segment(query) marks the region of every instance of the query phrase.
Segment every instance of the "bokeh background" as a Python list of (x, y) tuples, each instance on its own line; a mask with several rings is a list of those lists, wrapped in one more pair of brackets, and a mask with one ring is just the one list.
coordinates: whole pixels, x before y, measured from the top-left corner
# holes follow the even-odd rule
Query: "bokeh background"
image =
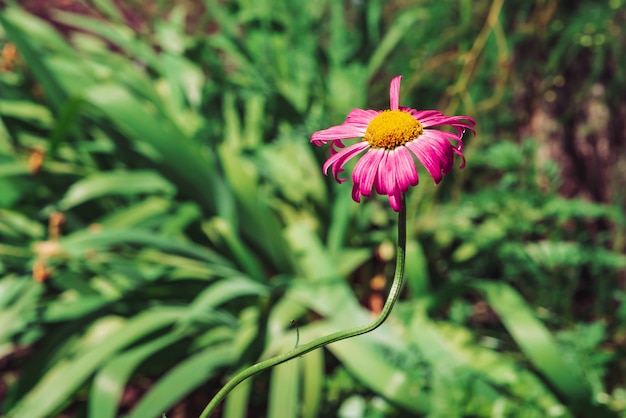
[(626, 173), (626, 10), (624, 1), (488, 0), (353, 0), (349, 1), (249, 0), (132, 0), (3, 0), (0, 11), (0, 414), (9, 417), (195, 417), (234, 371), (295, 346), (297, 322), (301, 342), (370, 321), (380, 311), (393, 267), (396, 218), (383, 197), (357, 204), (351, 201), (349, 184), (337, 185), (320, 171), (329, 149), (310, 145), (310, 133), (342, 122), (351, 108), (387, 108), (389, 79), (402, 73), (401, 105), (473, 117), (477, 122), (477, 137), (466, 136), (467, 168), (451, 172), (437, 188), (423, 170), (420, 185), (408, 193), (407, 286), (389, 321), (375, 332), (332, 345), (265, 372), (239, 386), (219, 409), (218, 417), (626, 417), (625, 189)]

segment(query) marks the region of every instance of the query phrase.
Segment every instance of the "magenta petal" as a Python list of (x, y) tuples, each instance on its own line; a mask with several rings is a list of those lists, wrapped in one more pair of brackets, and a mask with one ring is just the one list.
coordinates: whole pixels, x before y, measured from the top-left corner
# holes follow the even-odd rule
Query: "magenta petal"
[(357, 162), (352, 176), (354, 184), (358, 186), (360, 193), (365, 196), (370, 196), (375, 177), (382, 158), (385, 152), (381, 149), (371, 149)]
[(388, 153), (383, 151), (382, 155), (374, 174), (375, 175), (373, 184), (375, 191), (379, 194), (386, 194), (384, 191), (384, 180), (385, 174), (386, 160), (388, 156)]
[(390, 87), (390, 110), (398, 110), (399, 106), (399, 97), (400, 83), (402, 79), (402, 76), (397, 76), (391, 80)]
[(318, 146), (331, 140), (346, 139), (362, 137), (365, 133), (366, 128), (359, 124), (353, 124), (349, 122), (345, 122), (344, 124), (333, 127), (313, 133), (310, 141)]
[(323, 168), (323, 172), (326, 173), (329, 167), (332, 166), (332, 172), (335, 179), (340, 183), (346, 180), (338, 178), (338, 176), (343, 170), (343, 165), (350, 159), (368, 147), (369, 147), (369, 143), (361, 141), (337, 152), (333, 155), (324, 163)]
[(359, 187), (358, 184), (354, 183), (353, 185), (352, 192), (352, 198), (355, 202), (359, 203), (360, 201)]
[(459, 167), (461, 169), (463, 169), (465, 167), (466, 163), (466, 161), (461, 149), (454, 147), (453, 148), (454, 153), (461, 157), (462, 159), (462, 161)]
[(395, 194), (390, 194), (388, 198), (390, 205), (395, 212), (399, 212), (402, 208), (402, 200), (401, 198), (402, 194), (400, 193), (393, 193)]
[(416, 156), (421, 163), (427, 170), (437, 185), (441, 181), (442, 177), (441, 170), (436, 159), (434, 159), (431, 153), (422, 146), (413, 145), (414, 143), (410, 144), (412, 145), (407, 144), (407, 146)]
[(384, 167), (382, 165), (381, 170), (385, 175), (383, 176), (384, 194), (390, 195), (399, 193), (399, 188), (397, 182), (397, 172), (395, 169), (394, 164), (393, 151), (385, 153), (388, 154)]
[(405, 145), (411, 150), (433, 178), (436, 184), (441, 181), (443, 174), (447, 174), (452, 167), (454, 154), (452, 145), (444, 138), (437, 135), (438, 131), (426, 131), (418, 139)]
[(387, 174), (383, 178), (383, 194), (387, 194), (390, 205), (394, 211), (398, 212), (401, 208), (401, 196), (402, 192), (398, 184), (398, 172), (394, 169), (395, 164), (394, 151), (385, 153), (388, 155), (384, 166), (381, 166), (379, 172), (383, 172)]
[(335, 140), (331, 142), (330, 147), (330, 152), (331, 156), (341, 151), (341, 149), (345, 148), (345, 144), (341, 141), (343, 140)]
[(423, 127), (434, 127), (448, 125), (454, 129), (456, 133), (456, 137), (460, 139), (466, 129), (468, 129), (475, 134), (475, 121), (471, 118), (464, 116), (459, 116), (447, 117), (443, 116), (428, 118), (420, 119), (420, 123), (422, 123)]
[(412, 156), (406, 147), (400, 147), (393, 151), (394, 165), (394, 170), (396, 171), (397, 175), (398, 186), (402, 192), (406, 192), (410, 186), (414, 186), (418, 184), (418, 176), (414, 161)]
[(422, 126), (426, 127), (430, 126), (431, 121), (436, 120), (445, 115), (437, 110), (423, 110), (421, 111), (416, 111), (412, 114), (422, 125)]
[(447, 138), (448, 133), (435, 130), (425, 130), (423, 135), (419, 138), (424, 140), (425, 145), (429, 147), (434, 156), (435, 154), (439, 161), (441, 170), (445, 175), (453, 168), (454, 149), (455, 147), (449, 142)]
[(377, 116), (381, 111), (370, 110), (354, 109), (347, 115), (346, 121), (348, 121), (352, 124), (360, 124), (365, 126), (365, 129), (373, 118)]

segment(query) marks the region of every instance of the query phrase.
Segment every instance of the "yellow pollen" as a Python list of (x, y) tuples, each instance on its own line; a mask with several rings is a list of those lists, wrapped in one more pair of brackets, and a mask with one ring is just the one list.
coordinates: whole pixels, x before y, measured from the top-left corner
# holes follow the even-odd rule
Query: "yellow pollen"
[(418, 138), (423, 132), (423, 127), (415, 118), (408, 113), (400, 110), (387, 110), (377, 115), (369, 124), (364, 135), (364, 140), (368, 142), (372, 148), (384, 148), (388, 150), (392, 150)]

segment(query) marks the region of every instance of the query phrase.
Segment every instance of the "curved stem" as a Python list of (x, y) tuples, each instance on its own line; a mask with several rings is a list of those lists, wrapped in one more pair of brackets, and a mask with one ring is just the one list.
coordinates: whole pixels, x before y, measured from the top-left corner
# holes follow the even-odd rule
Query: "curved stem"
[(207, 418), (223, 400), (229, 392), (246, 379), (262, 371), (285, 362), (319, 348), (338, 341), (367, 333), (379, 327), (387, 318), (400, 294), (403, 282), (405, 259), (406, 233), (406, 204), (404, 194), (402, 200), (402, 207), (398, 217), (398, 238), (396, 252), (396, 262), (394, 279), (384, 306), (379, 316), (371, 324), (337, 332), (302, 345), (286, 353), (261, 362), (247, 368), (238, 373), (219, 391), (205, 408), (199, 418)]

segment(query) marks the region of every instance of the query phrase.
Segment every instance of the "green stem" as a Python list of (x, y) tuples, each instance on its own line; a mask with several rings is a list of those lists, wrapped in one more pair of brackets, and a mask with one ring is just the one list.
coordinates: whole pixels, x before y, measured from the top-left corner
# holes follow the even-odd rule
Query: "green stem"
[(368, 325), (337, 332), (302, 345), (288, 352), (256, 364), (245, 369), (235, 375), (215, 396), (205, 408), (199, 418), (207, 418), (223, 400), (231, 390), (235, 388), (238, 384), (250, 377), (265, 370), (337, 341), (353, 337), (370, 332), (379, 327), (387, 318), (400, 294), (403, 282), (405, 259), (406, 233), (406, 202), (403, 194), (402, 201), (402, 207), (398, 217), (398, 239), (396, 251), (396, 267), (393, 282), (385, 304), (380, 314), (374, 322)]

